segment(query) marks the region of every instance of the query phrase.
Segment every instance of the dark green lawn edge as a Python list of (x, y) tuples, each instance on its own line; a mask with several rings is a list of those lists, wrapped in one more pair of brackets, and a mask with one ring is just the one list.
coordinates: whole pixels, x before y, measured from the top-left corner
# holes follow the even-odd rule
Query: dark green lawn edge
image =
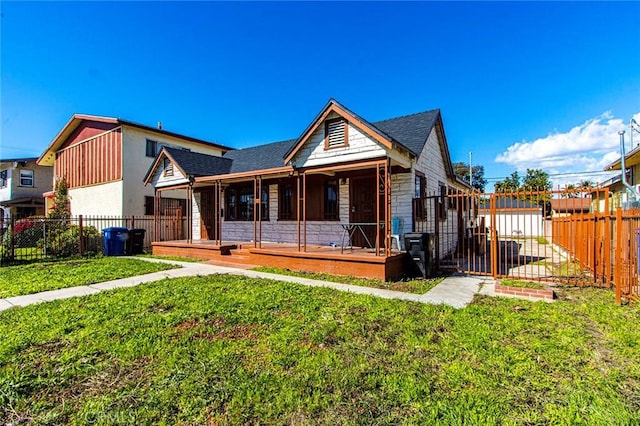
[(404, 281), (394, 281), (388, 282), (376, 279), (366, 278), (361, 278), (350, 276), (333, 275), (324, 273), (318, 273), (295, 271), (283, 268), (267, 267), (257, 267), (251, 269), (255, 271), (285, 275), (324, 281), (382, 289), (417, 294), (423, 294), (427, 292), (444, 280), (444, 276), (426, 279), (415, 279)]

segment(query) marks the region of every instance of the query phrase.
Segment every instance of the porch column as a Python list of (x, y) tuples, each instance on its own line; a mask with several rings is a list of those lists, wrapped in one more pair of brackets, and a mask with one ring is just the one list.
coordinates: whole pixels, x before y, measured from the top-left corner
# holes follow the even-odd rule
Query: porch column
[[(261, 225), (262, 217), (261, 206), (262, 184), (262, 180), (261, 176), (254, 176), (254, 207), (253, 211), (254, 233), (254, 248), (258, 247), (261, 248)], [(258, 240), (260, 241), (258, 244)]]
[(297, 222), (297, 231), (298, 252), (302, 251), (301, 250), (301, 219), (300, 221), (301, 215), (301, 181), (299, 172), (297, 175), (296, 182), (297, 187), (296, 188), (296, 200), (297, 206), (296, 210)]
[(187, 187), (187, 193), (186, 208), (187, 210), (186, 215), (187, 227), (186, 231), (187, 243), (190, 244), (192, 243), (193, 214), (193, 188), (191, 182)]
[(161, 199), (161, 192), (155, 188), (154, 193), (154, 207), (153, 211), (154, 217), (154, 235), (153, 237), (154, 241), (162, 241), (161, 226), (161, 217), (160, 213)]
[[(385, 174), (385, 222), (384, 226), (385, 234), (385, 256), (388, 257), (391, 255), (391, 219), (392, 212), (391, 197), (391, 173), (390, 160), (388, 157), (385, 163), (384, 176)], [(400, 249), (400, 243), (398, 240), (398, 249)]]
[(220, 246), (222, 245), (222, 206), (224, 205), (222, 195), (222, 181), (214, 181), (214, 197), (215, 217), (217, 230), (216, 235), (217, 244)]

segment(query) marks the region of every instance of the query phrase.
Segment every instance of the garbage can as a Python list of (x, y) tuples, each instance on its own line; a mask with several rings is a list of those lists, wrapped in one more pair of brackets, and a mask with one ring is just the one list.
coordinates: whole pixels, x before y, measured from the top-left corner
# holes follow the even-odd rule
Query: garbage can
[(104, 245), (103, 254), (106, 256), (116, 256), (125, 254), (125, 244), (128, 238), (128, 229), (119, 227), (110, 227), (102, 230), (103, 240), (103, 247)]
[(405, 249), (412, 261), (413, 265), (417, 266), (422, 276), (425, 278), (432, 276), (434, 272), (435, 244), (434, 235), (430, 233), (406, 233), (404, 235)]
[(144, 240), (146, 229), (128, 229), (129, 237), (126, 243), (126, 250), (127, 254), (131, 255), (142, 254), (143, 252)]

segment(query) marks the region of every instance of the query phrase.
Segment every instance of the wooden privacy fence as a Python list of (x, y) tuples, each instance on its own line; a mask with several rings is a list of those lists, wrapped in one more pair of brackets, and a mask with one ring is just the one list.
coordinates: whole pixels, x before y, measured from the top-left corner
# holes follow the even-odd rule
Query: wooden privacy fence
[(153, 215), (119, 217), (111, 216), (76, 216), (65, 219), (56, 219), (41, 217), (29, 217), (20, 219), (13, 217), (8, 223), (6, 228), (0, 230), (1, 235), (0, 248), (0, 266), (15, 261), (29, 261), (89, 255), (102, 253), (103, 249), (102, 229), (113, 227), (120, 227), (130, 229), (144, 229), (143, 249), (150, 250), (152, 241), (179, 240), (185, 238), (185, 231), (187, 227), (186, 218), (178, 211), (170, 215), (160, 215), (155, 218), (155, 228)]
[(610, 210), (608, 188), (590, 188), (581, 190), (523, 191), (490, 194), (450, 192), (413, 199), (414, 232), (425, 232), (433, 234), (434, 244), (433, 261), (438, 269), (451, 269), (467, 273), (522, 280), (545, 281), (578, 286), (615, 287), (617, 301), (638, 299), (640, 290), (638, 286), (638, 241), (640, 230), (640, 209), (622, 210)]

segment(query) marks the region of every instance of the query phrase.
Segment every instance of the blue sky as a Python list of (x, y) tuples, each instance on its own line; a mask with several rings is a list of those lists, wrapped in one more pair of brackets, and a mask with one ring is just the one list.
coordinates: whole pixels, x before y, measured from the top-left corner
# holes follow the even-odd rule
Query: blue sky
[[(139, 2), (2, 2), (1, 7), (1, 128), (0, 158), (39, 156), (73, 113), (114, 116), (153, 126), (161, 120), (165, 129), (237, 148), (298, 137), (330, 97), (334, 98), (370, 122), (440, 107), (453, 161), (468, 161), (469, 151), (473, 152), (473, 163), (484, 165), (487, 178), (503, 177), (518, 169), (543, 168), (553, 175), (598, 170), (617, 157), (618, 134), (634, 115), (640, 123), (640, 3), (410, 2), (299, 3)], [(554, 183), (579, 181), (585, 176), (556, 176)], [(592, 181), (602, 180), (598, 174), (590, 174)]]

